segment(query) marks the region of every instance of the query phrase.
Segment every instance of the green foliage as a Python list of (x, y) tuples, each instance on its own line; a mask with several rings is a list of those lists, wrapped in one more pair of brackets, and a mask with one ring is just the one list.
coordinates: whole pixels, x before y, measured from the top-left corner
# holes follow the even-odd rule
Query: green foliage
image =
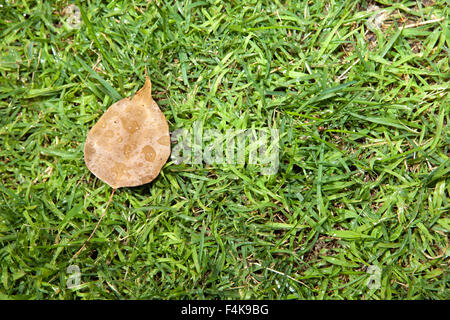
[[(449, 46), (448, 8), (445, 1), (378, 1), (377, 5), (389, 15), (384, 20), (368, 9), (370, 1), (93, 1), (81, 3), (81, 28), (70, 28), (63, 13), (68, 1), (7, 1), (0, 7), (0, 266), (0, 298), (44, 299), (215, 299), (448, 299), (449, 163)], [(167, 117), (171, 130), (190, 127), (199, 120), (206, 129), (280, 128), (280, 166), (276, 175), (261, 176), (258, 166), (200, 165), (168, 162), (159, 177), (149, 185), (118, 190), (101, 225), (86, 248), (74, 261), (69, 260), (90, 234), (103, 211), (112, 190), (89, 172), (83, 162), (83, 145), (87, 132), (111, 103), (132, 94), (142, 86), (146, 67), (152, 80), (154, 97)], [(72, 290), (66, 286), (69, 265), (77, 265), (81, 271), (81, 287)], [(369, 266), (377, 266), (381, 272), (378, 288), (369, 288)], [(382, 21), (376, 27), (368, 21)]]

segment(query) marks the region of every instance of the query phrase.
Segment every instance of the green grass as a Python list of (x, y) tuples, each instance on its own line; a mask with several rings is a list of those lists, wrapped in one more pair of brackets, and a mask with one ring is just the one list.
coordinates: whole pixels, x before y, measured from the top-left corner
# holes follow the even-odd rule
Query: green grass
[[(449, 50), (448, 1), (376, 1), (389, 15), (374, 28), (376, 12), (367, 10), (372, 1), (183, 1), (167, 3), (160, 1), (90, 1), (79, 5), (82, 10), (81, 29), (70, 29), (62, 12), (68, 1), (1, 1), (0, 18), (0, 298), (23, 299), (358, 299), (448, 299), (448, 250), (450, 178), (449, 91)], [(141, 187), (118, 189), (101, 225), (86, 248), (74, 261), (69, 261), (90, 234), (103, 211), (112, 189), (89, 173), (83, 161), (83, 144), (88, 131), (112, 103), (137, 91), (143, 84), (145, 67), (152, 79), (154, 97), (167, 117), (171, 131), (190, 127), (199, 120), (205, 129), (279, 128), (280, 132), (280, 168), (275, 176), (261, 176), (258, 166), (200, 165), (168, 162), (157, 179)], [(74, 290), (66, 286), (69, 265), (77, 265), (81, 271), (81, 287)], [(374, 265), (382, 273), (374, 288), (367, 285)]]

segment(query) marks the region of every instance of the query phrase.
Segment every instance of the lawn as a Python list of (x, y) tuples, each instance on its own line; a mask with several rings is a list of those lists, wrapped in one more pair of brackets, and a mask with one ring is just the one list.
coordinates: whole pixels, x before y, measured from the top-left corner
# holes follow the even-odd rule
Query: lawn
[[(80, 10), (68, 10), (69, 1), (38, 1), (0, 0), (0, 299), (448, 299), (448, 242), (450, 202), (449, 59), (450, 37), (448, 1), (276, 1), (101, 1), (75, 2)], [(117, 189), (93, 238), (76, 258), (71, 259), (90, 235), (103, 212), (113, 189), (93, 175), (84, 164), (83, 146), (88, 132), (109, 106), (125, 97), (131, 97), (145, 82), (145, 68), (152, 81), (153, 96), (166, 117), (171, 132), (201, 127), (201, 131), (273, 130), (280, 134), (273, 152), (278, 162), (275, 172), (263, 174), (263, 164), (250, 162), (250, 150), (244, 149), (245, 163), (207, 163), (203, 161), (176, 161), (171, 157), (155, 180), (143, 186)], [(209, 143), (204, 139), (200, 146), (203, 151)]]

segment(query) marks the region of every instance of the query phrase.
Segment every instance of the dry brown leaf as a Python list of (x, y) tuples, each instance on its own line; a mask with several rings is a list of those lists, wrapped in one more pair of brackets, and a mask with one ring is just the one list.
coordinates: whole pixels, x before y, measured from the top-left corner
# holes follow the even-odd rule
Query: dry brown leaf
[(150, 80), (147, 76), (144, 86), (134, 95), (133, 99), (125, 98), (110, 106), (88, 133), (84, 148), (85, 161), (88, 168), (93, 174), (113, 188), (137, 186), (148, 183), (157, 177), (170, 154), (170, 140), (168, 124), (165, 117), (152, 97)]

